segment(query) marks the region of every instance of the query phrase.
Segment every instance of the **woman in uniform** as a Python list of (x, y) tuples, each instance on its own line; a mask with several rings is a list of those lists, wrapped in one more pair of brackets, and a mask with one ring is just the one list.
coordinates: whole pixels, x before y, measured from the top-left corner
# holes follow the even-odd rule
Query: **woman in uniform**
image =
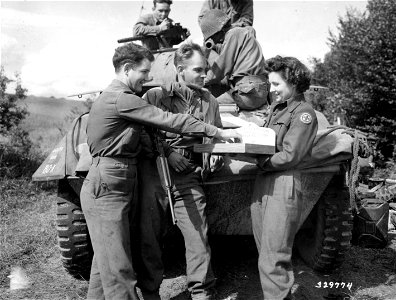
[(276, 134), (276, 153), (270, 157), (266, 156), (260, 157), (258, 164), (261, 170), (256, 177), (251, 207), (253, 232), (259, 255), (258, 266), (264, 299), (289, 299), (291, 295), (290, 291), (294, 282), (294, 278), (291, 261), (293, 241), (298, 229), (302, 210), (301, 195), (301, 174), (298, 168), (300, 162), (311, 153), (312, 148), (318, 125), (314, 110), (305, 100), (303, 94), (310, 86), (310, 73), (306, 66), (295, 58), (277, 56), (268, 60), (266, 68), (269, 74), (270, 89), (273, 101), (270, 108), (270, 113), (264, 126), (273, 129)]

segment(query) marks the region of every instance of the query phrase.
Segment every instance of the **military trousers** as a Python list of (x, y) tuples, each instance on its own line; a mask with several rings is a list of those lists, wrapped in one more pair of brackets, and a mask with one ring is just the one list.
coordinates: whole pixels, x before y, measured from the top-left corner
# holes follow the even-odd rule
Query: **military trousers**
[(86, 220), (94, 252), (94, 256), (92, 264), (87, 298), (97, 300), (104, 299), (119, 300), (123, 299), (138, 300), (139, 298), (136, 292), (136, 286), (137, 280), (132, 259), (132, 249), (134, 244), (137, 204), (137, 172), (136, 159), (101, 157), (95, 157), (82, 187), (80, 196), (82, 207)]
[[(210, 299), (210, 295), (215, 284), (215, 279), (211, 265), (211, 252), (208, 240), (208, 226), (205, 213), (206, 199), (199, 179), (201, 168), (197, 167), (193, 172), (178, 174), (171, 169), (171, 174), (177, 187), (173, 190), (174, 200), (174, 211), (178, 226), (184, 238), (186, 252), (185, 253), (187, 269), (187, 285), (193, 299)], [(163, 278), (164, 270), (162, 259), (162, 240), (167, 226), (168, 202), (160, 182), (154, 161), (147, 161), (138, 163), (143, 166), (140, 173), (140, 187), (139, 196), (141, 200), (140, 211), (140, 229), (141, 235), (140, 240), (141, 260), (138, 274), (139, 278), (138, 283), (139, 287), (148, 294), (155, 294), (159, 289)], [(182, 182), (189, 183), (183, 186)]]
[(278, 172), (258, 174), (256, 178), (252, 197), (251, 210), (253, 232), (257, 248), (259, 253), (258, 266), (260, 278), (264, 299), (284, 299), (290, 291), (294, 281), (294, 277), (291, 260), (293, 243), (297, 232), (302, 211), (301, 173), (298, 171), (286, 171), (282, 172)]

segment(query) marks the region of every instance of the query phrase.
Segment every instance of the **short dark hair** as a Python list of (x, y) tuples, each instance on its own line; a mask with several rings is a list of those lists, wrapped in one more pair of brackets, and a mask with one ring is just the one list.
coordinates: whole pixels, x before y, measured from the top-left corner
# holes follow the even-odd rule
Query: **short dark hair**
[(201, 47), (201, 46), (195, 43), (189, 41), (184, 43), (175, 51), (174, 58), (174, 64), (176, 68), (180, 64), (184, 65), (184, 62), (192, 57), (195, 51), (197, 51), (202, 57), (206, 57), (205, 56)]
[(268, 73), (273, 72), (279, 72), (284, 80), (290, 84), (295, 85), (297, 93), (302, 93), (309, 89), (311, 78), (311, 74), (307, 67), (296, 58), (292, 57), (283, 57), (278, 55), (278, 56), (271, 58), (266, 61), (266, 70)]
[(115, 49), (115, 52), (113, 56), (113, 65), (117, 73), (120, 69), (120, 67), (126, 63), (131, 63), (133, 69), (140, 64), (144, 59), (148, 59), (150, 62), (154, 61), (154, 57), (152, 53), (146, 48), (142, 46), (132, 43), (127, 43)]
[(170, 5), (174, 2), (171, 0), (153, 0), (153, 3), (154, 7), (155, 7), (157, 3), (165, 3)]

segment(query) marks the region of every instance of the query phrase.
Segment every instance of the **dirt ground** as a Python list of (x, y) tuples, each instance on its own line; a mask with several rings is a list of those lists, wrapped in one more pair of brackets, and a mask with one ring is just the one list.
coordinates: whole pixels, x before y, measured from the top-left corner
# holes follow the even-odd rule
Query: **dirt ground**
[[(293, 260), (295, 276), (295, 282), (292, 292), (296, 300), (310, 300), (329, 299), (333, 300), (354, 299), (364, 300), (369, 299), (396, 299), (396, 232), (389, 234), (389, 245), (383, 249), (366, 249), (353, 246), (347, 255), (345, 262), (339, 270), (330, 274), (320, 274), (313, 271), (295, 254)], [(252, 237), (212, 237), (213, 265), (217, 280), (218, 299), (227, 300), (239, 299), (244, 300), (263, 299), (257, 268), (257, 251)], [(161, 287), (161, 295), (163, 299), (188, 300), (188, 295), (185, 291), (185, 277), (182, 272), (182, 260), (168, 259), (167, 275)], [(174, 267), (169, 266), (170, 261), (175, 261)]]
[[(314, 272), (309, 268), (295, 255), (293, 259), (295, 274), (295, 283), (293, 287), (293, 294), (297, 300), (307, 300), (326, 299), (330, 300), (353, 299), (365, 300), (370, 299), (377, 300), (396, 299), (396, 232), (389, 233), (389, 245), (383, 249), (365, 249), (353, 246), (347, 255), (345, 262), (340, 269), (332, 274), (319, 274)], [(213, 256), (213, 266), (217, 279), (218, 300), (245, 300), (262, 299), (261, 290), (257, 268), (257, 251), (252, 237), (228, 237), (212, 236), (211, 241)], [(33, 262), (24, 266), (31, 283), (30, 288), (22, 290), (10, 291), (8, 281), (0, 287), (0, 299), (8, 300), (21, 299), (63, 299), (70, 300), (85, 299), (88, 282), (74, 279), (68, 275), (61, 265), (57, 249), (55, 247), (43, 263), (34, 264), (34, 257), (28, 258)], [(181, 240), (176, 239), (177, 243), (168, 246), (165, 254), (166, 268), (166, 274), (160, 291), (163, 300), (189, 300), (186, 288), (186, 278), (184, 272), (184, 249), (180, 244)]]
[[(390, 234), (390, 244), (384, 249), (364, 249), (357, 247), (353, 247), (347, 256), (344, 264), (338, 271), (328, 275), (315, 273), (309, 268), (298, 257), (294, 257), (295, 283), (293, 287), (293, 294), (297, 300), (310, 300), (329, 299), (333, 300), (354, 299), (364, 300), (371, 299), (375, 300), (396, 299), (396, 232)], [(261, 289), (257, 269), (257, 254), (253, 239), (249, 237), (244, 237), (218, 238), (212, 239), (213, 257), (213, 265), (217, 278), (217, 285), (218, 299), (227, 300), (239, 299), (244, 300), (262, 299)], [(33, 283), (30, 289), (10, 291), (4, 287), (0, 289), (0, 299), (63, 299), (70, 300), (85, 299), (88, 283), (84, 281), (73, 280), (61, 267), (59, 258), (55, 252), (53, 257), (49, 257), (47, 265), (35, 270), (27, 269), (29, 278)], [(166, 254), (167, 270), (161, 289), (162, 299), (183, 300), (189, 299), (186, 290), (186, 278), (184, 272), (183, 252), (180, 247), (176, 248), (171, 247)], [(64, 290), (55, 287), (63, 282), (68, 285)], [(336, 282), (340, 283), (337, 289)]]

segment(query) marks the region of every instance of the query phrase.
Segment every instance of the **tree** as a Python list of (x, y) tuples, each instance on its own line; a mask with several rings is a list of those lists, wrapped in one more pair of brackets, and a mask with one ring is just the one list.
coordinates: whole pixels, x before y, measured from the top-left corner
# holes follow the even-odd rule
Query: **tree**
[(344, 18), (339, 18), (338, 35), (331, 33), (329, 38), (330, 52), (326, 54), (323, 62), (317, 59), (313, 61), (314, 66), (313, 79), (315, 83), (328, 86), (333, 93), (327, 100), (330, 104), (329, 109), (338, 109), (345, 114), (349, 126), (355, 127), (378, 137), (378, 149), (385, 158), (395, 158), (396, 114), (396, 0), (369, 0), (365, 13), (349, 10)]
[(18, 100), (22, 100), (26, 98), (26, 94), (27, 90), (22, 88), (20, 76), (19, 74), (16, 74), (16, 83), (15, 94), (10, 94), (6, 93), (7, 88), (8, 84), (13, 81), (5, 76), (3, 67), (1, 67), (0, 74), (0, 134), (5, 135), (9, 134), (10, 131), (18, 126), (22, 120), (26, 117), (27, 113), (27, 109), (17, 104)]
[(19, 126), (28, 113), (26, 108), (20, 105), (18, 102), (26, 98), (26, 94), (27, 90), (22, 87), (20, 75), (16, 73), (16, 81), (15, 94), (7, 93), (7, 87), (14, 80), (11, 80), (5, 76), (3, 67), (1, 67), (0, 74), (0, 178), (5, 177), (19, 177), (27, 174), (32, 165), (36, 165), (32, 159), (30, 153), (32, 143), (29, 138), (28, 132), (20, 128)]

